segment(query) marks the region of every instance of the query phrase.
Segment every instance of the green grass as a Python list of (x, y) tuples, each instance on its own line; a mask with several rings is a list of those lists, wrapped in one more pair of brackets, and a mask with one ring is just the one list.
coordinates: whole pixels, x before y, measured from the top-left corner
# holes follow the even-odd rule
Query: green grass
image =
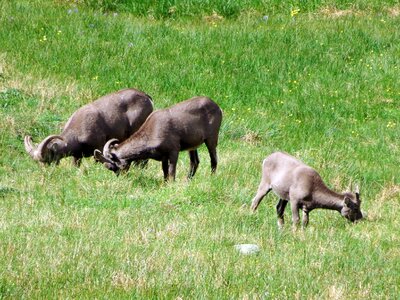
[[(127, 1), (4, 1), (0, 2), (0, 285), (0, 299), (48, 298), (288, 299), (396, 299), (400, 293), (400, 239), (399, 235), (400, 191), (399, 173), (400, 103), (400, 25), (398, 1), (292, 1), (284, 5), (277, 1), (211, 1), (148, 1), (136, 6)], [(200, 148), (200, 167), (192, 182), (185, 179), (190, 163), (185, 152), (180, 155), (175, 183), (163, 184), (161, 164), (152, 160), (146, 170), (132, 168), (128, 174), (117, 177), (90, 159), (85, 159), (80, 169), (73, 167), (71, 158), (63, 160), (59, 166), (41, 167), (25, 153), (22, 137), (30, 133), (36, 142), (50, 134), (59, 133), (66, 120), (77, 108), (104, 94), (125, 87), (136, 87), (151, 95), (157, 108), (163, 108), (195, 95), (208, 95), (225, 111), (218, 150), (219, 166), (215, 176), (210, 176), (209, 156), (204, 146)], [(286, 211), (287, 227), (282, 231), (277, 230), (275, 208), (278, 199), (271, 194), (262, 203), (257, 213), (249, 213), (249, 205), (259, 183), (262, 159), (275, 150), (283, 150), (295, 155), (318, 170), (329, 186), (338, 191), (346, 190), (351, 182), (360, 182), (364, 210), (368, 212), (368, 218), (354, 226), (334, 211), (314, 210), (307, 230), (293, 232), (290, 227), (290, 209)], [(241, 256), (233, 247), (239, 243), (256, 243), (263, 249), (257, 256)], [(292, 18), (289, 12), (300, 7), (300, 12)]]

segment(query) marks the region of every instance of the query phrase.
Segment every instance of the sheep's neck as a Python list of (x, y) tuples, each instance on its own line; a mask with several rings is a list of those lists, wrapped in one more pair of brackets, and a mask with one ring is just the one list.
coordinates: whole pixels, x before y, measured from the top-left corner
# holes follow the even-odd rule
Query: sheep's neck
[(121, 145), (117, 151), (117, 156), (121, 159), (129, 160), (133, 160), (149, 158), (149, 155), (151, 151), (151, 149), (156, 148), (151, 144), (153, 144), (150, 139), (142, 138), (141, 139), (131, 140), (128, 142)]
[(343, 203), (344, 195), (334, 192), (325, 186), (317, 189), (315, 193), (314, 198), (315, 207), (317, 208), (321, 208), (335, 210), (340, 212), (341, 211), (343, 207)]

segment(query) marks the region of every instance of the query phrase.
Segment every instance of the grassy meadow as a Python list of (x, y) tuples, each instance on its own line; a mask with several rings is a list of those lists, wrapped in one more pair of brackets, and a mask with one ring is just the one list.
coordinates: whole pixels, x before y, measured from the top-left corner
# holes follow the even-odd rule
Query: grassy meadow
[[(133, 5), (131, 1), (1, 0), (0, 8), (0, 299), (395, 299), (400, 295), (400, 23), (400, 5), (398, 1), (280, 1), (274, 0), (216, 1), (145, 1)], [(210, 161), (205, 145), (199, 149), (200, 167), (192, 181), (185, 179), (189, 168), (188, 154), (182, 152), (179, 157), (176, 182), (164, 184), (160, 162), (151, 161), (145, 170), (133, 168), (125, 175), (117, 177), (91, 158), (84, 159), (80, 168), (73, 167), (71, 158), (64, 158), (59, 166), (41, 166), (24, 151), (23, 138), (29, 133), (37, 143), (48, 135), (59, 133), (69, 116), (79, 107), (103, 95), (127, 87), (135, 87), (151, 95), (158, 110), (196, 95), (210, 96), (224, 111), (218, 150), (219, 163), (216, 175), (210, 176)], [(310, 224), (306, 230), (291, 230), (290, 209), (286, 210), (286, 226), (281, 232), (277, 229), (275, 206), (278, 199), (272, 193), (265, 198), (255, 214), (250, 213), (250, 203), (259, 184), (262, 158), (277, 150), (291, 153), (318, 170), (329, 186), (336, 191), (346, 191), (352, 183), (360, 183), (363, 210), (369, 214), (362, 222), (351, 224), (334, 211), (316, 210), (310, 213)], [(238, 253), (233, 245), (253, 242), (261, 247), (259, 254), (246, 256)]]

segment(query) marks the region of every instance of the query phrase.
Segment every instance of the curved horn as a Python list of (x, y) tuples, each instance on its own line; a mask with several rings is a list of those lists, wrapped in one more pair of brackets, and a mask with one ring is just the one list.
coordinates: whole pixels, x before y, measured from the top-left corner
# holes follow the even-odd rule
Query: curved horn
[(24, 141), (25, 149), (32, 158), (36, 160), (38, 159), (37, 157), (37, 153), (34, 149), (34, 147), (32, 141), (32, 137), (30, 136), (25, 136)]
[(115, 144), (119, 142), (119, 140), (114, 138), (107, 141), (108, 142), (104, 145), (103, 150), (103, 155), (107, 157), (111, 156), (110, 155), (110, 147), (111, 147)]
[(102, 152), (100, 150), (96, 149), (94, 152), (94, 158), (97, 162), (106, 163), (115, 163), (112, 160), (104, 156)]
[(63, 141), (65, 141), (63, 137), (59, 135), (51, 135), (47, 137), (40, 143), (35, 151), (37, 159), (36, 157), (35, 159), (42, 161), (44, 157), (44, 155), (47, 150), (47, 146), (51, 141), (55, 139), (59, 139)]

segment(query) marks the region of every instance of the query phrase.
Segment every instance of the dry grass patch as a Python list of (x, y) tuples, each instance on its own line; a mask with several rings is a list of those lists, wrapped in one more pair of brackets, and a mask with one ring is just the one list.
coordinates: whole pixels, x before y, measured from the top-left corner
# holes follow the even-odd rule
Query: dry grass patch
[(320, 13), (324, 16), (330, 18), (334, 18), (334, 19), (348, 16), (353, 15), (357, 15), (361, 13), (356, 11), (352, 9), (341, 10), (334, 7), (325, 7), (320, 10)]
[[(93, 99), (94, 97), (91, 91), (83, 91), (79, 89), (77, 82), (71, 80), (67, 82), (60, 83), (55, 78), (44, 78), (35, 74), (21, 74), (15, 71), (16, 68), (8, 61), (5, 54), (0, 54), (0, 90), (12, 89), (16, 89), (24, 92), (25, 94), (34, 95), (43, 100), (51, 99), (57, 97), (68, 95), (76, 99)], [(39, 109), (42, 110), (42, 106), (47, 102), (42, 101)]]
[(130, 290), (131, 289), (135, 286), (135, 282), (130, 276), (130, 275), (125, 273), (121, 271), (117, 271), (112, 274), (111, 282), (113, 287), (120, 288), (126, 291)]
[(380, 102), (386, 104), (390, 104), (394, 103), (394, 100), (389, 98), (383, 98), (379, 100)]
[(92, 95), (87, 96), (88, 92), (78, 91), (77, 85), (71, 82), (64, 85), (62, 85), (53, 80), (46, 78), (39, 78), (33, 75), (26, 75), (13, 74), (6, 76), (10, 78), (0, 83), (0, 89), (5, 89), (10, 88), (20, 90), (27, 94), (34, 95), (38, 96), (41, 99), (51, 99), (56, 97), (60, 97), (65, 95), (69, 95), (77, 99), (80, 98), (92, 98)]
[(249, 144), (254, 145), (258, 144), (262, 139), (262, 138), (257, 132), (249, 131), (245, 134), (245, 135), (241, 137), (241, 140)]
[(211, 24), (213, 25), (220, 21), (221, 21), (225, 18), (217, 13), (218, 12), (213, 11), (213, 13), (212, 14), (208, 16), (204, 16), (203, 18), (206, 22)]
[(345, 297), (345, 291), (343, 287), (341, 286), (334, 285), (329, 287), (328, 292), (327, 298), (329, 299), (336, 300), (344, 299)]
[(387, 9), (389, 16), (394, 17), (399, 17), (400, 15), (400, 6), (393, 6), (395, 7), (391, 7)]
[[(400, 197), (400, 186), (398, 185), (391, 185), (384, 187), (381, 191), (377, 196), (376, 199), (370, 200), (374, 202), (374, 204), (368, 212), (368, 219), (373, 220), (381, 219), (382, 218), (386, 217), (388, 216), (383, 216), (384, 211), (386, 211), (382, 208), (387, 205), (392, 205), (398, 203), (398, 201)], [(391, 204), (387, 203), (389, 202), (393, 204)]]
[[(334, 19), (343, 17), (352, 16), (358, 16), (362, 15), (366, 12), (353, 9), (346, 9), (342, 10), (335, 7), (325, 7), (319, 10), (320, 15), (321, 14), (325, 17)], [(387, 14), (392, 17), (399, 17), (400, 15), (400, 6), (394, 6), (392, 7), (388, 7), (386, 10)]]

